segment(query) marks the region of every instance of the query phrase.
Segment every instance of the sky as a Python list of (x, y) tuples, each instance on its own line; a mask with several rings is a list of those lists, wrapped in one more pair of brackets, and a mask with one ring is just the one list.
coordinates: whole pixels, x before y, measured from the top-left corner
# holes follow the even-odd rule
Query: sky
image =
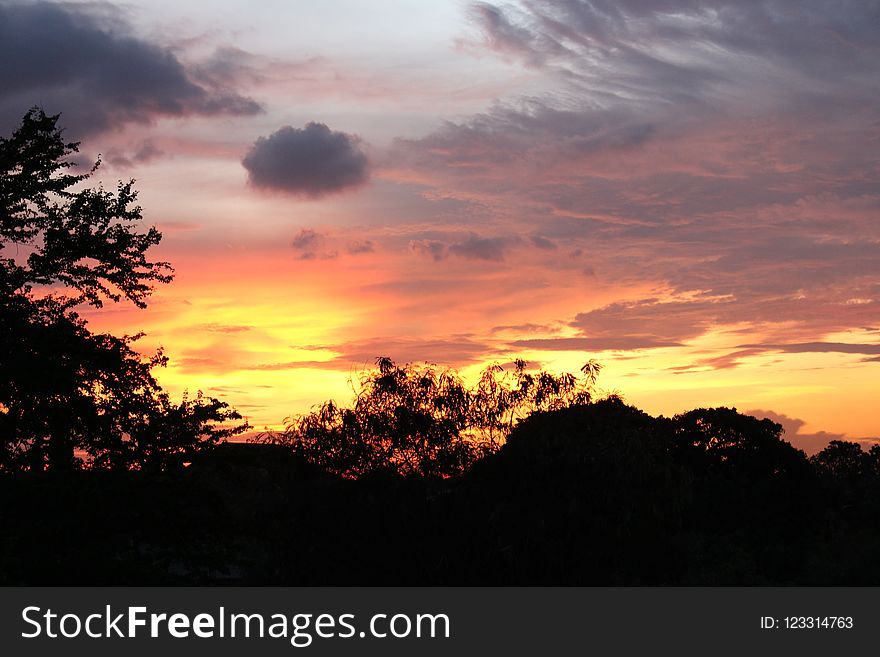
[(473, 374), (489, 363), (523, 358), (536, 368), (575, 372), (591, 357), (605, 365), (598, 386), (655, 415), (723, 405), (781, 422), (791, 443), (812, 453), (834, 438), (870, 442), (880, 436), (880, 48), (880, 2), (872, 0), (514, 0), (506, 3), (420, 0), (237, 1), (0, 2), (0, 134), (9, 134), (33, 104), (61, 115), (66, 137), (80, 141), (83, 163), (102, 157), (94, 182), (135, 178), (146, 225), (156, 225), (165, 236), (152, 257), (173, 263), (176, 280), (155, 292), (146, 311), (121, 304), (85, 313), (94, 330), (147, 334), (138, 344), (145, 354), (161, 346), (171, 361), (157, 376), (171, 393), (202, 390), (237, 407), (256, 429), (274, 428), (328, 398), (348, 401), (353, 380), (381, 354), (402, 362), (432, 362)]

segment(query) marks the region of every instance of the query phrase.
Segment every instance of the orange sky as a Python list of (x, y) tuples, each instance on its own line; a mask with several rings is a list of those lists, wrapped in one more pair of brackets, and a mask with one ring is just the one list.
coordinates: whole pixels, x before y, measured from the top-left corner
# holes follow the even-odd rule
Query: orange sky
[[(782, 421), (789, 440), (812, 451), (834, 437), (868, 440), (880, 437), (877, 403), (880, 360), (880, 113), (878, 109), (880, 38), (871, 23), (875, 4), (807, 7), (769, 0), (653, 3), (516, 3), (330, 2), (309, 10), (290, 2), (256, 11), (245, 2), (163, 2), (125, 5), (11, 5), (4, 19), (18, 31), (5, 44), (21, 76), (3, 82), (0, 119), (4, 132), (35, 101), (61, 113), (69, 138), (82, 139), (84, 156), (103, 155), (99, 177), (108, 184), (134, 176), (146, 220), (165, 234), (154, 257), (172, 261), (177, 277), (142, 311), (120, 305), (86, 313), (94, 329), (147, 334), (140, 344), (146, 352), (161, 345), (171, 360), (158, 379), (174, 393), (199, 390), (231, 402), (256, 428), (275, 427), (329, 397), (348, 400), (350, 377), (381, 354), (402, 361), (430, 361), (475, 372), (489, 362), (525, 358), (537, 367), (575, 371), (591, 357), (605, 364), (599, 386), (652, 413), (670, 414), (701, 406), (727, 405)], [(51, 53), (76, 44), (67, 67), (50, 67)]]

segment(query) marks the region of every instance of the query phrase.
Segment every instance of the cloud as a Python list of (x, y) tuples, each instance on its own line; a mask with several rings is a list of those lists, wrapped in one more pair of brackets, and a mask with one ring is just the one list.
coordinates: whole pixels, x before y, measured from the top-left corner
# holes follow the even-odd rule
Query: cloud
[(383, 337), (319, 347), (337, 353), (335, 357), (326, 361), (307, 360), (257, 364), (246, 367), (246, 369), (269, 371), (296, 369), (334, 369), (340, 371), (350, 371), (353, 367), (372, 366), (379, 356), (388, 356), (398, 363), (435, 363), (439, 365), (457, 367), (483, 361), (491, 348), (485, 343), (474, 339), (469, 335), (452, 335), (444, 338), (420, 338), (393, 336)]
[[(291, 248), (297, 253), (297, 258), (301, 260), (325, 260), (338, 258), (342, 240), (337, 237), (318, 232), (311, 228), (303, 228), (293, 237), (290, 243)], [(361, 255), (375, 252), (375, 244), (370, 239), (354, 239), (344, 245), (345, 252), (351, 255)]]
[[(613, 303), (590, 311), (577, 314), (568, 326), (578, 330), (579, 336), (530, 339), (513, 342), (511, 346), (550, 350), (632, 350), (682, 346), (716, 328), (737, 324), (747, 318), (756, 326), (777, 320), (781, 308), (788, 308), (787, 319), (798, 320), (801, 326), (794, 330), (787, 325), (780, 333), (809, 335), (834, 326), (841, 329), (859, 321), (842, 315), (832, 321), (806, 303), (796, 306), (787, 300), (771, 305), (763, 297), (737, 299), (731, 296), (719, 297), (696, 295), (692, 298), (665, 300), (651, 298)], [(766, 353), (842, 353), (880, 356), (880, 344), (818, 341), (800, 342), (767, 342), (737, 345), (733, 351), (699, 359), (686, 365), (668, 368), (678, 374), (710, 369), (728, 369), (740, 366), (745, 358)], [(859, 304), (843, 306), (850, 310), (859, 310)]]
[(787, 353), (840, 353), (874, 355), (880, 355), (880, 344), (869, 344), (826, 342), (818, 342), (779, 344), (765, 344), (745, 345), (741, 348), (752, 349), (757, 349), (765, 351), (777, 351)]
[(507, 238), (499, 237), (489, 238), (485, 237), (481, 237), (474, 233), (470, 233), (465, 239), (454, 242), (449, 246), (449, 253), (463, 258), (472, 260), (501, 261), (504, 259), (505, 252), (510, 242)]
[(720, 355), (707, 358), (701, 358), (687, 365), (674, 366), (667, 369), (677, 374), (682, 374), (695, 373), (707, 370), (714, 370), (733, 369), (740, 366), (745, 358), (762, 353), (761, 349), (748, 348), (738, 350)]
[(531, 235), (530, 240), (531, 244), (537, 248), (542, 250), (546, 250), (550, 251), (555, 250), (558, 248), (555, 242), (539, 235)]
[(291, 241), (291, 248), (296, 251), (300, 260), (310, 260), (319, 259), (326, 260), (338, 257), (338, 252), (334, 250), (328, 250), (326, 247), (327, 239), (325, 235), (310, 228), (300, 229), (298, 234)]
[(410, 240), (409, 245), (410, 250), (421, 255), (429, 257), (436, 261), (441, 261), (450, 256), (454, 256), (469, 260), (479, 260), (493, 262), (503, 262), (506, 253), (511, 246), (520, 240), (515, 237), (483, 237), (470, 231), (466, 237), (451, 240), (446, 242), (430, 239)]
[[(835, 318), (826, 317), (824, 309), (814, 307), (806, 300), (794, 301), (784, 298), (772, 303), (758, 293), (753, 298), (744, 293), (740, 299), (731, 296), (715, 297), (700, 295), (688, 299), (663, 301), (653, 298), (615, 303), (587, 312), (577, 314), (570, 326), (579, 330), (584, 338), (550, 339), (540, 349), (566, 349), (567, 340), (584, 348), (637, 349), (683, 345), (717, 328), (740, 324), (747, 320), (751, 322), (751, 330), (762, 331), (768, 335), (811, 335), (825, 331), (840, 330), (859, 323), (856, 315), (849, 316), (843, 311), (858, 312), (860, 307), (844, 304)], [(821, 341), (797, 342), (769, 342), (738, 344), (733, 351), (699, 359), (690, 364), (671, 368), (675, 372), (690, 372), (702, 369), (728, 369), (740, 366), (745, 358), (766, 353), (846, 353), (872, 356), (880, 354), (880, 344), (848, 343)], [(773, 324), (783, 316), (797, 324), (780, 327), (774, 334)]]
[(332, 347), (341, 353), (335, 360), (340, 366), (349, 367), (353, 364), (373, 364), (378, 356), (388, 356), (400, 364), (408, 362), (418, 363), (423, 362), (431, 362), (456, 367), (485, 360), (487, 354), (491, 353), (491, 348), (488, 344), (469, 335), (451, 335), (441, 338), (423, 338), (390, 336), (343, 344)]
[(679, 342), (662, 341), (649, 336), (608, 336), (595, 338), (579, 337), (539, 338), (518, 340), (511, 342), (511, 347), (553, 351), (621, 351), (682, 346)]
[(587, 312), (577, 314), (570, 324), (593, 342), (603, 345), (607, 349), (631, 349), (664, 347), (680, 345), (705, 333), (715, 322), (724, 309), (727, 302), (707, 299), (696, 301), (666, 301), (651, 298), (630, 302), (618, 302)]
[(135, 35), (122, 12), (108, 4), (88, 3), (79, 4), (37, 2), (0, 5), (0, 80), (0, 130), (5, 133), (14, 128), (29, 107), (40, 104), (47, 113), (63, 113), (62, 123), (76, 138), (134, 123), (146, 124), (161, 116), (218, 115), (252, 115), (262, 111), (259, 104), (224, 84), (197, 78), (193, 69), (181, 61), (171, 49)]
[(304, 251), (312, 250), (316, 246), (324, 241), (324, 236), (309, 228), (301, 230), (291, 241), (291, 247), (297, 250)]
[[(572, 323), (590, 347), (686, 344), (714, 329), (752, 332), (742, 343), (818, 343), (832, 333), (876, 325), (880, 310), (880, 225), (872, 219), (878, 212), (876, 153), (868, 144), (880, 138), (880, 112), (841, 93), (840, 104), (852, 111), (811, 116), (801, 107), (775, 115), (743, 117), (728, 112), (708, 113), (697, 105), (681, 105), (680, 116), (668, 116), (663, 108), (638, 108), (622, 102), (620, 115), (586, 103), (581, 113), (547, 107), (545, 100), (498, 107), (462, 123), (450, 124), (421, 140), (398, 143), (402, 157), (445, 195), (478, 201), (507, 222), (508, 230), (553, 241), (577, 258), (588, 253), (590, 262), (556, 258), (544, 262), (544, 274), (568, 272), (568, 280), (583, 276), (620, 290), (656, 290), (659, 294), (578, 314)], [(637, 145), (622, 139), (600, 138), (649, 122), (658, 126)], [(698, 364), (702, 367), (731, 367), (744, 360), (719, 356)], [(436, 260), (447, 256), (445, 242), (434, 243), (430, 252)], [(588, 140), (596, 149), (581, 147)], [(538, 247), (531, 256), (542, 257)]]
[[(416, 140), (399, 139), (391, 155), (399, 164), (408, 165), (435, 177), (438, 172), (454, 175), (471, 186), (488, 180), (496, 185), (505, 182), (504, 191), (519, 195), (541, 185), (550, 174), (560, 171), (584, 175), (578, 165), (587, 159), (634, 152), (663, 134), (652, 122), (661, 119), (639, 116), (631, 107), (599, 108), (584, 100), (585, 107), (572, 107), (570, 102), (555, 105), (553, 98), (528, 98), (497, 103), (489, 110), (458, 123), (448, 122), (431, 134)], [(510, 178), (510, 172), (528, 177), (526, 181)]]
[(552, 39), (543, 38), (524, 27), (516, 24), (501, 8), (488, 3), (481, 2), (471, 5), (471, 16), (483, 27), (487, 46), (493, 50), (522, 58), (531, 65), (538, 66), (544, 64), (548, 54), (559, 54), (564, 50), (558, 42)]
[(760, 90), (762, 104), (781, 99), (785, 102), (797, 96), (815, 106), (835, 101), (830, 100), (843, 90), (849, 95), (865, 95), (877, 81), (876, 57), (878, 8), (875, 2), (850, 3), (837, 7), (815, 1), (794, 12), (787, 0), (712, 0), (696, 3), (689, 0), (639, 1), (524, 0), (503, 5), (485, 2), (473, 6), (472, 14), (484, 47), (550, 73), (582, 89), (588, 89), (597, 103), (690, 103), (744, 105)]
[(264, 82), (264, 75), (263, 71), (267, 65), (263, 58), (238, 48), (230, 46), (220, 46), (208, 58), (193, 66), (192, 75), (197, 79), (215, 87), (221, 87), (241, 83), (249, 84)]
[(325, 124), (311, 122), (301, 129), (284, 126), (267, 137), (260, 137), (241, 162), (248, 172), (249, 180), (255, 187), (312, 198), (317, 198), (360, 186), (368, 181), (368, 160), (362, 149), (359, 138), (342, 132), (332, 131)]
[(243, 325), (232, 325), (213, 323), (209, 323), (207, 324), (202, 324), (191, 327), (194, 330), (199, 330), (212, 333), (229, 334), (236, 334), (249, 331), (254, 327)]
[(365, 239), (363, 240), (355, 240), (349, 243), (347, 247), (348, 253), (355, 255), (375, 252), (375, 245), (371, 240)]
[(436, 240), (420, 239), (421, 240), (413, 240), (409, 242), (409, 247), (411, 251), (421, 255), (431, 257), (434, 261), (438, 261), (444, 260), (447, 256), (447, 244)]
[(148, 164), (166, 154), (150, 140), (146, 140), (139, 145), (134, 151), (129, 154), (122, 153), (116, 150), (110, 150), (106, 153), (105, 158), (111, 165), (125, 169), (131, 168), (137, 164)]

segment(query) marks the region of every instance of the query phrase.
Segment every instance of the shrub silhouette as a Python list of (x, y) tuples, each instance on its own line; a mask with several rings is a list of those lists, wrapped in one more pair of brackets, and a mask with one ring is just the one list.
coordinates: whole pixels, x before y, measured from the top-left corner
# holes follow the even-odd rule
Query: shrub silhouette
[(536, 411), (546, 411), (589, 402), (601, 366), (593, 360), (584, 365), (582, 378), (571, 374), (555, 375), (545, 371), (531, 374), (524, 360), (516, 360), (510, 370), (494, 363), (486, 368), (475, 385), (468, 387), (459, 374), (451, 370), (439, 370), (434, 366), (398, 365), (388, 357), (378, 357), (375, 369), (361, 373), (351, 408), (342, 408), (331, 400), (309, 413), (292, 418), (283, 432), (262, 434), (258, 441), (284, 445), (331, 472), (350, 478), (381, 471), (430, 477), (450, 477), (464, 472), (479, 458), (498, 449), (517, 421)]

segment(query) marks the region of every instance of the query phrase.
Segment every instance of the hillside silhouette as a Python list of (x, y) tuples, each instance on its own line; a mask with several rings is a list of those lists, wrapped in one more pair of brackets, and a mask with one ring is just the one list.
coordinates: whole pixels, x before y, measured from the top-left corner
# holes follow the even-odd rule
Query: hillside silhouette
[(385, 355), (361, 374), (349, 407), (329, 401), (248, 445), (225, 442), (249, 427), (227, 403), (197, 393), (174, 402), (152, 374), (168, 360), (162, 352), (144, 357), (133, 348), (140, 335), (121, 336), (93, 333), (77, 309), (127, 301), (144, 308), (155, 284), (171, 282), (171, 265), (146, 258), (162, 236), (155, 228), (137, 231), (142, 215), (132, 181), (120, 182), (116, 191), (85, 187), (91, 173), (71, 174), (77, 144), (64, 142), (55, 117), (33, 108), (10, 138), (0, 138), (0, 531), (0, 585), (145, 585), (178, 584), (334, 585), (705, 585), (880, 584), (880, 449), (836, 440), (810, 459), (783, 439), (781, 425), (723, 408), (697, 409), (670, 418), (649, 416), (616, 396), (597, 396), (595, 384), (602, 366), (590, 359), (577, 375), (536, 370), (523, 360), (489, 367), (471, 384), (455, 371), (431, 365), (398, 364)]

